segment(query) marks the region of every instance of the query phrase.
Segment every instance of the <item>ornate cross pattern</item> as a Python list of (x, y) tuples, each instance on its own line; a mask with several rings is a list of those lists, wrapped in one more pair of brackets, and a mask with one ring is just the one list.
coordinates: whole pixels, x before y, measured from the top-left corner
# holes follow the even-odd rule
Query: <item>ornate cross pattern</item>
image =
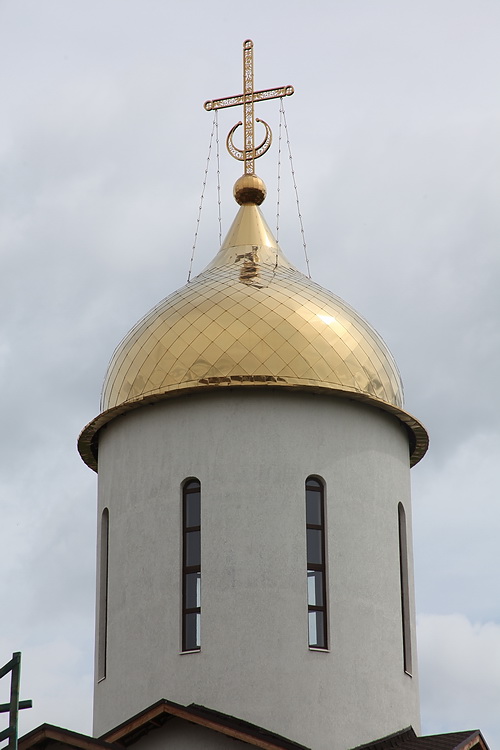
[[(258, 118), (254, 118), (254, 102), (278, 98), (291, 95), (295, 92), (293, 86), (286, 86), (264, 90), (254, 91), (253, 48), (253, 40), (246, 40), (243, 44), (243, 94), (239, 95), (205, 102), (204, 108), (208, 111), (241, 105), (243, 106), (243, 122), (238, 122), (229, 132), (226, 143), (229, 153), (235, 158), (244, 162), (244, 174), (254, 174), (254, 161), (265, 153), (271, 145), (272, 135), (269, 125)], [(265, 138), (259, 146), (255, 147), (254, 141), (255, 121), (260, 122), (265, 126), (266, 132)], [(243, 124), (244, 126), (244, 150), (237, 149), (233, 143), (233, 135), (236, 129)]]

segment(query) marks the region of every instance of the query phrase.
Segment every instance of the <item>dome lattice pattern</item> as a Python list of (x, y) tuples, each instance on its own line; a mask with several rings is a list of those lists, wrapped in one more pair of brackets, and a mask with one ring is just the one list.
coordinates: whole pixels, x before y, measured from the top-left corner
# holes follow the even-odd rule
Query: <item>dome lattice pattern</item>
[(409, 428), (412, 447), (412, 464), (420, 459), (428, 446), (425, 428), (403, 410), (402, 384), (395, 362), (383, 341), (370, 325), (342, 300), (313, 282), (291, 265), (282, 254), (256, 205), (242, 205), (219, 253), (203, 273), (161, 302), (132, 329), (115, 351), (105, 379), (101, 404), (102, 413), (82, 432), (79, 445), (83, 458), (95, 468), (97, 447), (96, 436), (101, 426), (117, 415), (144, 403), (188, 392), (225, 387), (268, 387), (332, 392), (373, 403), (394, 414)]
[(242, 262), (210, 269), (160, 303), (134, 328), (116, 351), (106, 378), (101, 406), (103, 410), (158, 392), (240, 382), (256, 382), (346, 390), (368, 395), (398, 407), (402, 407), (402, 386), (394, 361), (378, 335), (346, 304), (293, 269), (280, 267), (275, 271), (261, 265), (258, 251), (250, 251)]

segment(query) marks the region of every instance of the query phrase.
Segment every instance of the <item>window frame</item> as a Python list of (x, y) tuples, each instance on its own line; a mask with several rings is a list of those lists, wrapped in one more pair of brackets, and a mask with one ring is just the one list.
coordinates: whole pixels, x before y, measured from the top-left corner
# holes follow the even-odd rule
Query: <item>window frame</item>
[(406, 520), (406, 513), (403, 505), (400, 501), (398, 504), (398, 530), (399, 552), (400, 586), (401, 608), (402, 644), (403, 654), (403, 667), (404, 671), (408, 676), (412, 677), (412, 654), (411, 631), (410, 597), (409, 584), (408, 557), (407, 523)]
[[(327, 575), (326, 541), (325, 486), (324, 480), (311, 474), (305, 482), (306, 520), (306, 554), (308, 621), (308, 645), (310, 650), (329, 651), (328, 622)], [(311, 604), (309, 600), (309, 573), (320, 572), (322, 576), (321, 588), (322, 604)], [(308, 541), (308, 530), (320, 531), (320, 562), (310, 562), (310, 551)], [(320, 523), (311, 523), (308, 519), (308, 492), (319, 493)], [(310, 615), (314, 612), (321, 612), (323, 616), (323, 622), (321, 630), (321, 639), (317, 637), (315, 643), (311, 643)], [(316, 619), (316, 633), (317, 631), (317, 617)]]
[[(198, 479), (193, 477), (185, 480), (182, 485), (182, 565), (181, 576), (182, 598), (181, 637), (181, 653), (197, 652), (201, 650), (201, 640), (199, 632), (201, 617), (201, 483)], [(199, 496), (199, 523), (188, 526), (188, 498), (195, 494)], [(188, 593), (187, 589), (188, 575), (197, 574), (197, 607), (188, 607)], [(192, 546), (188, 547), (188, 534), (199, 533), (197, 548), (195, 552), (198, 560), (196, 564), (187, 565), (189, 552), (193, 550)], [(198, 616), (197, 625), (195, 629), (196, 641), (193, 645), (188, 636), (188, 617), (193, 614)], [(198, 598), (198, 585), (200, 593)]]
[(101, 513), (101, 521), (99, 551), (99, 588), (97, 634), (97, 682), (104, 680), (107, 674), (108, 630), (108, 611), (109, 589), (109, 510), (106, 506)]

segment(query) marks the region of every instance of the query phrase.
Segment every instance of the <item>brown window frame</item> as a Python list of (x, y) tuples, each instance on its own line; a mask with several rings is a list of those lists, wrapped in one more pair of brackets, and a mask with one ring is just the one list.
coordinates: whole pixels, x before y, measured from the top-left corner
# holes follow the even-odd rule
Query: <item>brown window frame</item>
[[(200, 597), (201, 583), (201, 482), (195, 478), (190, 478), (183, 483), (182, 492), (182, 652), (200, 651), (201, 647), (199, 632), (201, 616), (201, 601)], [(188, 525), (188, 508), (190, 495), (199, 495), (199, 516), (196, 524)], [(195, 593), (197, 606), (188, 606), (188, 576), (195, 574)], [(192, 544), (188, 546), (188, 535), (198, 532), (198, 539), (195, 550)], [(188, 565), (188, 554), (194, 552), (198, 563)], [(192, 636), (191, 627), (189, 623), (192, 615), (195, 615), (194, 640)]]
[(106, 678), (107, 668), (108, 615), (109, 575), (109, 509), (104, 507), (101, 517), (99, 556), (99, 587), (97, 641), (97, 680), (98, 682)]
[[(306, 549), (308, 594), (308, 643), (310, 649), (327, 650), (329, 646), (328, 639), (327, 596), (326, 563), (325, 524), (325, 486), (322, 480), (314, 476), (310, 476), (306, 479), (305, 486), (306, 512)], [(310, 604), (309, 573), (321, 572), (321, 604)], [(320, 523), (312, 523), (308, 511), (308, 492), (318, 493), (320, 513), (319, 518)], [(308, 530), (315, 530), (320, 532), (319, 538), (320, 562), (313, 560), (313, 551), (308, 542)], [(318, 619), (316, 616), (316, 642), (311, 642), (311, 631), (310, 622), (312, 612), (322, 612), (322, 626), (318, 634)], [(315, 586), (315, 598), (318, 591)]]
[(402, 633), (403, 657), (403, 668), (405, 673), (412, 677), (412, 655), (411, 632), (410, 600), (409, 585), (408, 560), (407, 526), (406, 519), (406, 513), (401, 501), (398, 505), (398, 528), (399, 550), (400, 574), (401, 613)]

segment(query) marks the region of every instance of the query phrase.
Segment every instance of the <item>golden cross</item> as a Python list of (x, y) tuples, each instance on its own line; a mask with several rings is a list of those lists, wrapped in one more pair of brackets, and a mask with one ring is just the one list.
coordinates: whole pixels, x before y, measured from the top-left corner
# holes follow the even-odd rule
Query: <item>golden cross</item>
[[(244, 144), (243, 151), (234, 146), (232, 138), (235, 131), (242, 123), (241, 121), (234, 126), (228, 134), (226, 143), (229, 153), (235, 158), (244, 162), (244, 174), (254, 174), (254, 161), (265, 153), (271, 145), (272, 136), (270, 126), (258, 118), (254, 119), (254, 103), (260, 101), (293, 95), (295, 89), (291, 86), (286, 86), (264, 90), (254, 91), (253, 48), (253, 40), (246, 40), (243, 44), (243, 94), (236, 96), (206, 101), (203, 107), (208, 111), (235, 106), (243, 105)], [(254, 138), (255, 121), (262, 122), (266, 129), (265, 138), (259, 146), (255, 147)]]

